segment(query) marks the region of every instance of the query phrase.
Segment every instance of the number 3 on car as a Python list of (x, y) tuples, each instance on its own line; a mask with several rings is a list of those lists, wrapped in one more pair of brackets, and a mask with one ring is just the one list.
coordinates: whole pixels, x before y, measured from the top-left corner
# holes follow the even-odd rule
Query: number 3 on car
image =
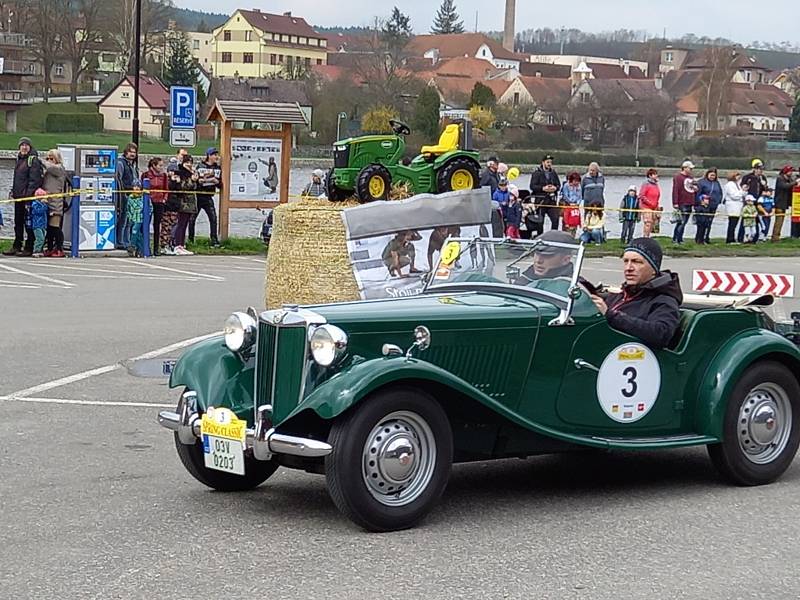
[[(713, 463), (726, 479), (742, 485), (762, 485), (779, 477), (790, 466), (800, 442), (800, 352), (793, 341), (800, 333), (770, 320), (758, 307), (732, 303), (730, 299), (684, 298), (679, 329), (667, 347), (658, 351), (612, 328), (577, 284), (583, 258), (583, 247), (537, 240), (451, 239), (440, 260), (422, 295), (388, 300), (233, 313), (225, 323), (223, 337), (206, 340), (184, 353), (172, 372), (170, 386), (184, 389), (175, 411), (162, 411), (158, 421), (174, 432), (176, 451), (190, 475), (215, 490), (249, 490), (263, 483), (280, 466), (324, 474), (331, 499), (345, 516), (370, 531), (389, 531), (413, 526), (432, 510), (445, 489), (452, 463), (587, 449), (662, 449), (706, 445)], [(535, 252), (563, 255), (562, 276), (533, 280)]]

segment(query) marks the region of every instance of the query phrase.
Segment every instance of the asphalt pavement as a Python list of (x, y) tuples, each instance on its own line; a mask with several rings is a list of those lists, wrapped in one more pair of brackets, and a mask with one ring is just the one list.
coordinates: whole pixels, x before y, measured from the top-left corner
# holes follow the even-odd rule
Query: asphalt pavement
[[(0, 259), (0, 408), (0, 461), (2, 510), (0, 514), (0, 598), (182, 598), (265, 597), (286, 599), (391, 598), (750, 599), (799, 597), (800, 471), (796, 462), (776, 484), (757, 488), (734, 488), (719, 480), (702, 449), (630, 453), (562, 455), (455, 466), (441, 505), (417, 529), (389, 534), (366, 534), (339, 514), (329, 499), (321, 476), (282, 469), (256, 491), (237, 494), (210, 492), (188, 475), (176, 456), (171, 435), (155, 423), (158, 407), (175, 405), (177, 396), (160, 377), (133, 377), (136, 366), (176, 357), (193, 341), (219, 330), (225, 317), (233, 310), (263, 305), (263, 257), (163, 257), (148, 261), (108, 258), (69, 260)], [(665, 266), (677, 270), (688, 288), (692, 267), (800, 274), (798, 259), (665, 259)], [(590, 259), (586, 273), (592, 280), (619, 281), (617, 259)], [(790, 299), (786, 311), (800, 308)]]

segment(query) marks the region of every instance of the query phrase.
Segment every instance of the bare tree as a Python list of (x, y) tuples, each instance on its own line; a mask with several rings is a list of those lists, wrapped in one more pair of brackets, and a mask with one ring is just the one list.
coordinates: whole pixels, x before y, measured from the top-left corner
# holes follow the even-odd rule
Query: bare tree
[(61, 22), (63, 17), (60, 13), (60, 0), (28, 0), (27, 2), (17, 6), (18, 10), (24, 11), (24, 15), (20, 15), (25, 33), (30, 36), (33, 42), (31, 49), (32, 53), (43, 70), (43, 102), (48, 102), (52, 80), (51, 79), (53, 65), (63, 49), (62, 27)]
[[(132, 74), (134, 69), (135, 33), (134, 29), (136, 0), (110, 0), (105, 6), (104, 16), (107, 28), (110, 32), (115, 45), (121, 56), (121, 61), (126, 73)], [(141, 0), (141, 28), (142, 32), (141, 49), (141, 56), (147, 56), (149, 48), (158, 32), (163, 32), (167, 27), (174, 10), (173, 0)]]
[(727, 46), (709, 47), (705, 52), (706, 66), (699, 79), (698, 88), (699, 119), (704, 129), (709, 130), (719, 129), (719, 118), (727, 115), (727, 108), (729, 103), (733, 77), (737, 71), (734, 65), (736, 54), (733, 48)]
[(70, 98), (72, 102), (77, 102), (78, 85), (80, 78), (93, 64), (93, 55), (100, 40), (102, 27), (101, 0), (59, 0), (63, 8), (62, 18), (60, 22), (61, 36), (65, 57), (71, 65)]

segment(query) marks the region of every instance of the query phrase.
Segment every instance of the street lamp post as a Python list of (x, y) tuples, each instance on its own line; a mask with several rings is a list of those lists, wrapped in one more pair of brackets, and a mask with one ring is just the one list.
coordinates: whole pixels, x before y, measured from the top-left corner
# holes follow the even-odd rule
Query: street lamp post
[(640, 166), (639, 161), (640, 134), (643, 132), (644, 127), (645, 126), (641, 125), (636, 128), (635, 145), (635, 166), (638, 167)]
[(346, 119), (348, 115), (344, 112), (340, 112), (337, 116), (337, 134), (336, 136), (337, 142), (340, 138), (340, 123), (342, 119)]
[(141, 43), (141, 0), (136, 0), (135, 8), (135, 12), (134, 71), (134, 98), (131, 141), (138, 146), (139, 142), (139, 103), (140, 81), (140, 65)]

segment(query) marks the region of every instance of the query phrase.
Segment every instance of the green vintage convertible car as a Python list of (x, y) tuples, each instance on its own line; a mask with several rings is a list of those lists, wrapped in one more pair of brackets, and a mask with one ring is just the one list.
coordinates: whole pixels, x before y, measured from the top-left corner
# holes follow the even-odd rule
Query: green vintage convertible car
[[(367, 530), (384, 531), (412, 527), (430, 511), (442, 494), (453, 463), (592, 449), (649, 450), (705, 445), (715, 466), (729, 481), (746, 486), (768, 483), (780, 476), (792, 462), (800, 441), (800, 351), (762, 309), (725, 299), (683, 306), (680, 329), (667, 349), (655, 351), (624, 333), (611, 329), (577, 282), (584, 254), (582, 246), (494, 239), (455, 239), (447, 243), (420, 296), (382, 300), (235, 313), (226, 321), (224, 335), (188, 349), (173, 370), (170, 385), (183, 390), (175, 412), (160, 412), (159, 423), (173, 431), (178, 455), (189, 473), (203, 484), (220, 491), (249, 490), (263, 483), (281, 466), (325, 474), (332, 500), (345, 515)], [(541, 257), (560, 255), (557, 277), (548, 278)]]

